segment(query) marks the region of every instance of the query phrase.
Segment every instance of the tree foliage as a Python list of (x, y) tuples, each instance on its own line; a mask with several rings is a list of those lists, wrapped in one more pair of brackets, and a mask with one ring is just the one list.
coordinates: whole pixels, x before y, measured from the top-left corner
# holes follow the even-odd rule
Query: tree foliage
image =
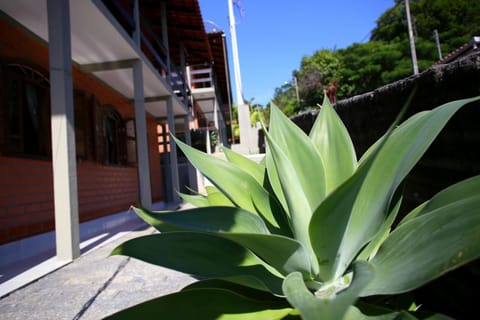
[[(371, 31), (370, 41), (363, 43), (355, 43), (343, 49), (338, 50), (320, 49), (311, 56), (304, 56), (301, 61), (299, 70), (295, 70), (291, 73), (297, 78), (298, 88), (291, 84), (285, 84), (275, 90), (273, 102), (280, 107), (285, 114), (292, 115), (301, 111), (315, 106), (321, 101), (324, 91), (334, 81), (338, 83), (336, 94), (338, 100), (373, 90), (378, 87), (406, 77), (412, 74), (412, 67), (404, 0), (396, 0), (394, 6), (388, 9), (378, 18), (376, 27)], [(480, 33), (480, 1), (464, 0), (411, 0), (410, 10), (412, 15), (418, 63), (420, 71), (426, 70), (436, 62), (439, 58), (433, 30), (437, 30), (443, 55), (448, 54)], [(299, 102), (296, 96), (296, 88), (299, 92)]]

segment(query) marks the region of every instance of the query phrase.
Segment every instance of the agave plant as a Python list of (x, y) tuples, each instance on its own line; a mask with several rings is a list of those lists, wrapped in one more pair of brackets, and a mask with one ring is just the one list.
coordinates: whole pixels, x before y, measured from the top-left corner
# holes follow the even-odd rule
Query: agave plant
[(415, 209), (393, 226), (401, 203), (402, 182), (453, 114), (463, 106), (480, 97), (447, 103), (432, 110), (415, 114), (400, 125), (396, 124), (357, 161), (352, 142), (344, 125), (326, 98), (310, 134), (306, 134), (272, 105), (269, 131), (264, 130), (269, 146), (264, 159), (258, 163), (225, 148), (226, 161), (199, 151), (177, 140), (177, 144), (197, 169), (213, 183), (206, 194), (183, 195), (184, 199), (196, 205), (194, 209), (170, 212), (153, 212), (135, 208), (136, 214), (161, 232), (127, 241), (115, 249), (112, 253), (129, 256), (196, 276), (200, 280), (179, 291), (138, 305), (113, 315), (112, 319), (131, 318), (143, 315), (168, 319), (414, 319), (419, 316), (418, 312), (391, 310), (382, 305), (371, 305), (375, 300), (367, 297), (395, 295), (413, 290), (451, 270), (480, 257), (480, 175), (449, 187)]

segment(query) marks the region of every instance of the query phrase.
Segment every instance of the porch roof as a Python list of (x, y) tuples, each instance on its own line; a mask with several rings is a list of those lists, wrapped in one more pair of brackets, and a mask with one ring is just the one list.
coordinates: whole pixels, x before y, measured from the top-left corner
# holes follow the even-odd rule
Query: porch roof
[[(73, 62), (85, 70), (90, 72), (113, 88), (126, 98), (134, 99), (133, 73), (131, 67), (133, 61), (138, 59), (142, 60), (145, 103), (147, 111), (155, 117), (167, 117), (166, 98), (173, 95), (173, 112), (175, 116), (184, 116), (189, 112), (183, 103), (172, 90), (170, 86), (152, 65), (132, 39), (112, 15), (100, 0), (84, 0), (80, 1), (70, 0), (71, 48)], [(40, 38), (48, 43), (48, 31), (47, 8), (46, 0), (0, 0), (0, 7), (4, 12)]]

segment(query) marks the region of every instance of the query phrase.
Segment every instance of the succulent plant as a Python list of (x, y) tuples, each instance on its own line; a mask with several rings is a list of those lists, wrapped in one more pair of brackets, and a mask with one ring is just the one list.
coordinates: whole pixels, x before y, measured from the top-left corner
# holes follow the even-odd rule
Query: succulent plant
[(420, 314), (411, 310), (391, 310), (366, 297), (395, 295), (413, 290), (451, 270), (480, 257), (480, 175), (448, 187), (406, 215), (394, 226), (402, 199), (402, 182), (448, 121), (463, 106), (480, 98), (451, 101), (432, 110), (417, 113), (400, 124), (396, 123), (358, 161), (348, 131), (326, 98), (311, 132), (307, 135), (272, 105), (269, 131), (265, 130), (268, 147), (264, 158), (259, 164), (224, 147), (225, 160), (200, 152), (177, 140), (177, 144), (192, 163), (214, 185), (206, 189), (206, 194), (183, 195), (184, 199), (196, 205), (195, 209), (157, 213), (135, 207), (136, 214), (161, 232), (127, 241), (112, 251), (196, 276), (201, 279), (179, 291), (130, 308), (113, 315), (113, 320), (141, 315), (162, 316), (168, 319), (395, 319), (414, 319)]

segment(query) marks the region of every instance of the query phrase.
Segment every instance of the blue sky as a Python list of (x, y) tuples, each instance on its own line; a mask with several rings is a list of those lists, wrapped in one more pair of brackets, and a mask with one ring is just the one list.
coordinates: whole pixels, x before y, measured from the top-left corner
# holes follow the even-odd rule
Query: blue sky
[[(291, 0), (283, 1), (261, 0), (240, 0), (244, 8), (244, 16), (237, 23), (237, 38), (243, 90), (243, 95), (247, 100), (254, 98), (256, 103), (265, 104), (273, 98), (274, 90), (285, 82), (291, 80), (293, 70), (299, 69), (302, 56), (311, 55), (318, 49), (336, 49), (344, 48), (355, 42), (367, 42), (371, 31), (376, 25), (376, 21), (384, 11), (394, 5), (394, 0)], [(199, 0), (203, 20), (212, 21), (227, 35), (230, 62), (232, 57), (228, 19), (228, 0)], [(233, 101), (236, 102), (235, 86), (232, 81)], [(231, 77), (233, 82), (233, 63), (230, 63)], [(208, 22), (205, 27), (210, 28)]]

